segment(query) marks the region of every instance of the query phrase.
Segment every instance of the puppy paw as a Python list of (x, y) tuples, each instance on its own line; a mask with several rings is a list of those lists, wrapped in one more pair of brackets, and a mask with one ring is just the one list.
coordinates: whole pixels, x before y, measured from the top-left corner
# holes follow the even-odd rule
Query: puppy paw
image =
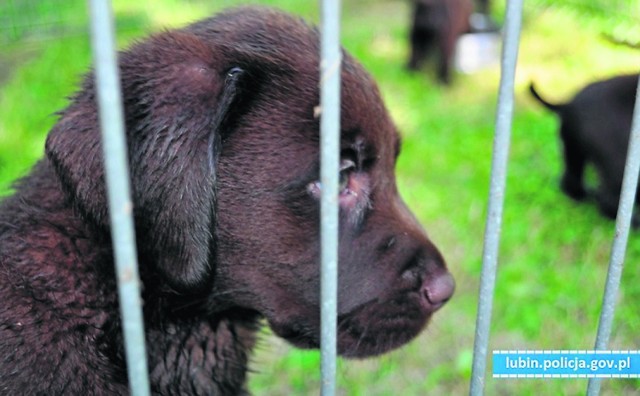
[(561, 190), (569, 197), (576, 201), (583, 201), (587, 199), (590, 195), (584, 188), (581, 183), (575, 183), (568, 179), (564, 178), (563, 179), (560, 185)]

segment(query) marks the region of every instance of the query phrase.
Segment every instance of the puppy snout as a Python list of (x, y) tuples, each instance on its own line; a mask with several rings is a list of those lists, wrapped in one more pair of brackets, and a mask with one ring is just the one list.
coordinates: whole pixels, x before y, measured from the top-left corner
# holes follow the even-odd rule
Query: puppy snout
[(434, 312), (445, 304), (452, 296), (455, 290), (455, 281), (452, 275), (447, 270), (444, 260), (436, 248), (430, 244), (417, 250), (405, 264), (401, 272), (401, 278), (413, 291), (418, 293), (422, 305), (425, 310), (429, 312)]
[(423, 283), (421, 291), (425, 299), (434, 311), (441, 307), (450, 299), (454, 292), (455, 288), (455, 282), (453, 276), (448, 272), (442, 272), (427, 277)]

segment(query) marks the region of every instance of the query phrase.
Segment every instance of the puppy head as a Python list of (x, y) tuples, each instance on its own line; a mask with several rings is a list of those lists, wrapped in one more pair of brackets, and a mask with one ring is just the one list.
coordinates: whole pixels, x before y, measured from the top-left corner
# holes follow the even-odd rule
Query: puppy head
[[(121, 54), (120, 62), (136, 227), (142, 272), (157, 271), (168, 288), (183, 294), (208, 292), (207, 307), (211, 312), (235, 307), (261, 312), (276, 333), (302, 348), (319, 346), (319, 198), (322, 188), (319, 182), (319, 118), (314, 114), (319, 102), (319, 38), (317, 32), (299, 20), (278, 12), (259, 8), (239, 8), (178, 31), (161, 34)], [(339, 275), (339, 352), (348, 356), (364, 356), (382, 353), (415, 337), (430, 317), (453, 293), (453, 282), (439, 253), (398, 195), (393, 171), (400, 148), (400, 140), (370, 76), (346, 53), (342, 71), (341, 169)], [(71, 199), (88, 222), (107, 229), (107, 210), (93, 82), (89, 78), (48, 138), (46, 151)]]
[[(246, 69), (248, 79), (242, 115), (234, 120), (224, 133), (218, 163), (217, 255), (216, 292), (229, 303), (253, 309), (262, 313), (277, 334), (301, 347), (317, 347), (319, 343), (319, 199), (322, 188), (319, 182), (319, 118), (314, 115), (319, 104), (319, 38), (316, 32), (300, 21), (282, 15), (243, 10), (226, 14), (218, 20), (205, 21), (191, 29), (206, 41), (212, 40), (223, 29), (218, 24), (222, 20), (233, 27), (228, 29), (234, 46), (228, 54)], [(443, 258), (398, 195), (394, 172), (395, 163), (401, 147), (399, 136), (381, 100), (376, 84), (353, 58), (345, 53), (342, 74), (341, 125), (341, 164), (339, 282), (339, 353), (349, 356), (365, 356), (381, 353), (405, 343), (419, 333), (433, 312), (451, 296), (454, 286), (453, 279), (446, 270)]]

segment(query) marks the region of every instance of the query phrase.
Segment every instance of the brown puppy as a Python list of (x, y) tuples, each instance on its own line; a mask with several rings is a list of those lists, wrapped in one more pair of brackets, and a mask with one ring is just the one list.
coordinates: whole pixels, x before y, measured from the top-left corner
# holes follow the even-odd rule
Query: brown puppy
[(435, 53), (438, 62), (437, 75), (440, 82), (447, 84), (451, 82), (451, 69), (458, 36), (470, 31), (470, 17), (473, 11), (473, 5), (470, 0), (414, 0), (412, 23), (410, 34), (411, 55), (408, 64), (410, 70), (418, 70), (423, 62)]
[[(319, 347), (319, 121), (313, 112), (319, 101), (318, 33), (297, 19), (265, 8), (239, 8), (176, 31), (162, 33), (120, 54), (120, 62), (146, 326), (151, 385), (154, 394), (243, 394), (246, 368), (260, 318), (264, 317), (276, 334), (303, 348)], [(127, 394), (127, 382), (110, 240), (94, 85), (90, 76), (47, 137), (46, 158), (36, 165), (31, 174), (16, 184), (16, 193), (0, 205), (0, 394)], [(420, 332), (432, 314), (449, 299), (455, 286), (441, 255), (398, 195), (393, 170), (401, 142), (370, 76), (346, 53), (342, 73), (342, 102), (338, 351), (345, 356), (361, 357), (380, 354), (408, 342)]]
[[(553, 104), (542, 98), (531, 83), (530, 91), (537, 100), (560, 117), (560, 136), (563, 143), (565, 169), (560, 186), (564, 193), (575, 200), (581, 200), (587, 197), (587, 191), (584, 186), (583, 175), (586, 164), (592, 164), (598, 173), (600, 184), (594, 197), (602, 214), (612, 219), (616, 217), (622, 184), (638, 79), (638, 75), (619, 76), (590, 84), (580, 91), (569, 103)], [(633, 220), (637, 227), (638, 218)]]

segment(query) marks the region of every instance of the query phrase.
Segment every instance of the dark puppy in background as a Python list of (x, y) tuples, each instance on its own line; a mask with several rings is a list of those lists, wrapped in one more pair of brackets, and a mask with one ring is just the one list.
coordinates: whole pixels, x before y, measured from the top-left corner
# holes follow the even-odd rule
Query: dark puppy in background
[(597, 172), (599, 179), (599, 186), (594, 196), (600, 210), (606, 216), (610, 218), (616, 217), (625, 165), (638, 79), (638, 74), (615, 77), (588, 85), (569, 102), (564, 104), (553, 104), (542, 98), (531, 83), (530, 91), (537, 100), (560, 117), (560, 136), (563, 143), (565, 169), (561, 182), (561, 187), (565, 194), (576, 200), (583, 200), (588, 196), (583, 179), (584, 169), (587, 164), (592, 164)]
[(412, 24), (410, 32), (410, 59), (407, 66), (411, 70), (418, 70), (427, 59), (435, 55), (437, 62), (437, 77), (440, 82), (448, 85), (451, 81), (451, 70), (458, 36), (470, 31), (470, 17), (473, 11), (473, 3), (469, 0), (414, 0), (413, 5)]
[[(259, 8), (238, 8), (179, 30), (159, 34), (119, 54), (145, 320), (151, 385), (153, 394), (243, 395), (247, 366), (261, 318), (265, 319), (275, 333), (301, 348), (316, 348), (319, 344), (319, 118), (314, 115), (319, 102), (318, 33), (303, 22), (280, 12)], [(0, 394), (88, 394), (97, 395), (127, 394), (127, 380), (116, 290), (93, 77), (89, 75), (46, 139), (46, 155), (0, 207)], [(400, 151), (400, 138), (382, 102), (373, 79), (346, 53), (342, 71), (342, 105), (338, 336), (338, 351), (342, 356), (363, 357), (381, 354), (408, 342), (422, 330), (434, 312), (451, 297), (455, 285), (442, 257), (397, 193), (394, 166)]]

